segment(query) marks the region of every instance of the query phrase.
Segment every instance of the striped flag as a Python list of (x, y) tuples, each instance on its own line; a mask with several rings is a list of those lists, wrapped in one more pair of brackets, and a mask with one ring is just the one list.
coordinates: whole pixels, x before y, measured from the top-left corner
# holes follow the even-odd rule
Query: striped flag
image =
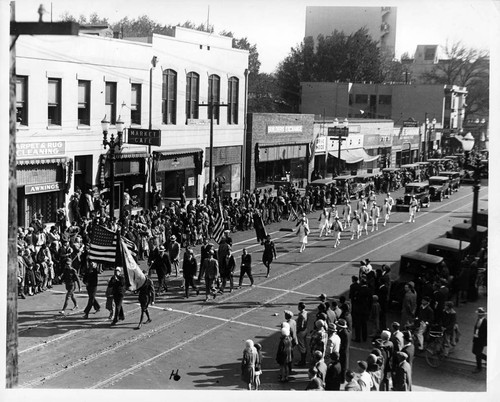
[(291, 220), (294, 221), (298, 219), (298, 217), (297, 213), (293, 207), (293, 206), (290, 205), (290, 209), (291, 209), (288, 219), (289, 222)]
[(116, 259), (117, 236), (115, 232), (106, 228), (103, 226), (96, 226), (93, 231), (92, 237), (90, 243), (89, 253), (88, 255), (91, 260), (95, 262), (105, 262), (114, 263)]
[(219, 201), (219, 213), (214, 222), (214, 226), (212, 234), (213, 239), (219, 244), (223, 236), (224, 230), (224, 221), (222, 207)]
[(137, 246), (134, 242), (129, 239), (125, 237), (121, 236), (121, 238), (125, 244), (125, 245), (130, 252), (132, 256), (132, 257), (136, 258), (137, 256), (138, 250)]
[(146, 281), (146, 277), (133, 257), (126, 244), (124, 237), (120, 237), (120, 241), (121, 263), (123, 267), (124, 274), (127, 287), (128, 290), (134, 291), (142, 287)]

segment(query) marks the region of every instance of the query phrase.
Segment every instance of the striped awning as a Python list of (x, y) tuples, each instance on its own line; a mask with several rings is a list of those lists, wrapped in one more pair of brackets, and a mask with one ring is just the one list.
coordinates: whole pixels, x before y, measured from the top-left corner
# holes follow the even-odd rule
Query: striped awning
[(115, 158), (118, 159), (135, 159), (146, 158), (148, 157), (148, 153), (146, 152), (133, 152), (131, 153), (115, 153)]
[(24, 165), (30, 165), (51, 164), (63, 164), (68, 162), (69, 158), (67, 157), (54, 157), (52, 158), (36, 158), (20, 159), (16, 160), (16, 164), (19, 166)]
[(166, 158), (181, 156), (198, 153), (202, 152), (204, 151), (200, 148), (188, 148), (184, 149), (166, 150), (155, 151), (154, 154), (159, 155), (161, 159)]

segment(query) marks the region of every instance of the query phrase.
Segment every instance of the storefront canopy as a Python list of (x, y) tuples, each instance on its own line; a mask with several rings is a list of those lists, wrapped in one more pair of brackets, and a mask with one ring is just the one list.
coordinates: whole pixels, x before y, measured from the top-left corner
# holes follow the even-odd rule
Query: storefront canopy
[[(341, 149), (341, 153), (340, 158), (349, 164), (355, 164), (363, 161), (366, 162), (370, 162), (378, 159), (380, 155), (371, 156), (367, 154), (363, 148), (358, 148), (354, 149)], [(329, 152), (330, 155), (337, 158), (338, 156), (338, 152)]]

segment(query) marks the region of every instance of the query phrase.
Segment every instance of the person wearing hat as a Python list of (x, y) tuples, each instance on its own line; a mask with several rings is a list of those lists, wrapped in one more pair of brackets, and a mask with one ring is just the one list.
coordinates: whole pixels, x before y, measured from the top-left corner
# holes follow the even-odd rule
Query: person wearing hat
[(210, 294), (215, 300), (216, 296), (216, 292), (215, 285), (219, 277), (219, 268), (218, 261), (214, 257), (214, 250), (210, 249), (208, 253), (210, 258), (204, 260), (201, 267), (199, 276), (204, 278), (205, 284), (206, 293), (206, 297), (205, 301), (209, 301), (208, 300)]
[(71, 265), (71, 261), (67, 262), (60, 277), (60, 281), (65, 284), (65, 287), (67, 292), (65, 298), (64, 304), (62, 310), (58, 312), (63, 315), (65, 314), (65, 310), (67, 306), (70, 298), (74, 305), (73, 310), (78, 309), (78, 305), (76, 299), (74, 295), (75, 287), (75, 283), (78, 287), (78, 291), (81, 292), (81, 283), (78, 275), (75, 269)]
[(389, 379), (392, 374), (393, 363), (394, 357), (394, 343), (390, 340), (391, 336), (390, 331), (384, 329), (381, 333), (380, 338), (374, 341), (373, 345), (381, 352), (384, 363), (381, 380), (380, 387), (380, 391), (389, 391)]
[(454, 308), (454, 303), (451, 301), (446, 301), (445, 306), (443, 312), (441, 316), (441, 325), (443, 329), (445, 355), (448, 355), (450, 347), (456, 345), (457, 335), (458, 331), (457, 318), (457, 314)]
[(401, 312), (401, 323), (404, 328), (409, 325), (413, 325), (417, 308), (417, 295), (415, 289), (415, 285), (413, 281), (409, 281), (404, 286), (404, 291), (405, 291), (402, 303)]
[(340, 338), (337, 333), (337, 328), (335, 322), (330, 322), (328, 325), (328, 337), (325, 354), (325, 362), (328, 366), (332, 361), (332, 353), (336, 352), (338, 354), (340, 350), (340, 342), (341, 344)]
[(125, 319), (123, 307), (123, 300), (126, 288), (125, 279), (123, 275), (121, 267), (115, 267), (114, 274), (109, 283), (108, 286), (112, 288), (113, 299), (115, 306), (115, 311), (113, 319), (111, 325), (114, 326), (119, 320), (122, 321)]
[[(230, 286), (230, 294), (233, 290), (234, 286), (234, 271), (236, 267), (236, 262), (233, 254), (230, 247), (227, 250), (225, 255), (219, 256), (219, 268), (220, 276), (222, 280), (221, 285), (218, 292), (222, 294), (228, 281)], [(222, 256), (222, 264), (221, 262), (221, 258)]]
[(325, 390), (334, 391), (339, 391), (341, 386), (341, 376), (342, 368), (339, 359), (339, 353), (333, 350), (329, 356), (329, 362), (327, 365), (327, 369), (325, 379)]
[(168, 255), (172, 267), (172, 271), (175, 271), (175, 276), (178, 277), (179, 271), (180, 248), (180, 244), (177, 241), (177, 239), (175, 235), (170, 236), (170, 241), (168, 247)]
[(195, 257), (194, 252), (191, 248), (187, 248), (184, 255), (182, 272), (183, 274), (184, 282), (185, 298), (189, 298), (189, 287), (191, 287), (195, 290), (197, 297), (199, 294), (199, 290), (194, 283), (194, 278), (196, 277), (198, 269), (197, 261)]
[(390, 217), (391, 211), (394, 204), (394, 200), (388, 192), (384, 201), (383, 209), (384, 213), (384, 221), (383, 226), (385, 227)]
[(315, 351), (319, 350), (324, 355), (326, 349), (326, 345), (328, 340), (328, 335), (326, 331), (327, 325), (325, 320), (319, 319), (315, 321), (314, 328), (311, 334), (309, 347), (310, 351), (311, 357), (313, 357)]
[(472, 351), (476, 358), (476, 367), (473, 373), (480, 373), (482, 370), (482, 360), (486, 360), (486, 354), (483, 353), (484, 347), (488, 346), (487, 345), (487, 323), (486, 312), (483, 307), (479, 307), (476, 311), (477, 317), (476, 322), (474, 326)]
[(397, 362), (394, 372), (393, 383), (393, 391), (412, 391), (412, 376), (410, 364), (407, 362), (408, 356), (405, 352), (396, 352), (396, 356)]
[(335, 324), (337, 328), (337, 332), (340, 339), (339, 358), (340, 363), (342, 368), (341, 375), (341, 382), (343, 383), (345, 379), (345, 373), (347, 369), (347, 366), (349, 362), (349, 354), (351, 338), (351, 333), (347, 326), (347, 322), (343, 319), (339, 319)]
[(413, 335), (412, 337), (412, 333), (409, 330), (403, 331), (403, 337), (404, 343), (402, 349), (400, 350), (408, 355), (408, 357), (407, 361), (409, 362), (411, 368), (412, 366), (413, 368), (413, 362), (415, 354), (415, 346), (412, 341)]
[(269, 277), (270, 271), (270, 267), (273, 260), (273, 258), (277, 258), (277, 256), (275, 246), (273, 241), (271, 241), (271, 236), (267, 235), (263, 245), (264, 245), (264, 248), (262, 257), (262, 261), (267, 270), (266, 277), (267, 278)]
[(97, 288), (98, 284), (98, 275), (97, 264), (93, 262), (88, 263), (89, 270), (83, 275), (83, 281), (86, 286), (88, 297), (88, 301), (87, 305), (84, 310), (84, 318), (87, 319), (91, 309), (94, 308), (97, 314), (100, 310), (100, 305), (96, 297)]
[(172, 269), (169, 257), (167, 254), (164, 246), (161, 245), (151, 253), (148, 263), (150, 264), (149, 269), (149, 276), (151, 271), (151, 270), (155, 270), (158, 278), (158, 286), (157, 295), (161, 295), (164, 290), (165, 294), (168, 290), (167, 282), (167, 278), (171, 273)]
[(148, 324), (152, 321), (149, 314), (148, 307), (150, 304), (154, 304), (155, 300), (155, 296), (154, 285), (151, 279), (147, 276), (147, 272), (143, 271), (146, 277), (145, 283), (135, 292), (139, 293), (138, 300), (140, 304), (141, 308), (141, 313), (140, 320), (138, 325), (135, 329), (137, 330), (141, 328), (144, 316), (145, 315), (148, 317), (144, 324)]
[(298, 302), (298, 309), (299, 313), (296, 321), (297, 331), (297, 347), (300, 354), (300, 361), (295, 365), (300, 366), (306, 366), (307, 343), (306, 339), (308, 330), (308, 313), (306, 310), (306, 305), (302, 302)]
[[(347, 370), (345, 373), (345, 378), (346, 384), (344, 388), (344, 391), (361, 391), (361, 389), (358, 382), (355, 378), (355, 373), (351, 370)], [(343, 384), (344, 380), (342, 380)]]
[(382, 357), (377, 355), (371, 352), (366, 359), (367, 367), (367, 372), (370, 376), (372, 381), (372, 386), (370, 390), (373, 391), (379, 391), (382, 377), (383, 364)]
[(340, 221), (338, 216), (335, 216), (334, 219), (332, 226), (334, 241), (334, 248), (335, 248), (340, 245), (340, 242), (341, 234), (343, 230), (343, 226), (341, 221)]
[(324, 206), (323, 210), (318, 219), (320, 232), (319, 237), (321, 238), (324, 231), (326, 236), (328, 234), (329, 220), (330, 214), (327, 208), (325, 207)]
[(314, 352), (313, 357), (313, 363), (314, 363), (313, 367), (317, 369), (318, 373), (317, 375), (321, 381), (323, 388), (325, 384), (325, 383), (327, 368), (327, 366), (324, 360), (324, 354), (320, 351), (318, 350)]
[(251, 268), (252, 260), (251, 255), (247, 252), (246, 248), (243, 248), (242, 251), (239, 281), (238, 287), (241, 288), (244, 276), (247, 275), (250, 280), (251, 285), (249, 286), (253, 286), (254, 282), (254, 279), (252, 273), (252, 266)]
[(323, 381), (320, 379), (319, 374), (320, 374), (317, 368), (316, 367), (312, 367), (308, 370), (308, 374), (309, 382), (305, 389), (307, 391), (324, 391), (325, 389), (323, 385)]
[(412, 195), (409, 206), (409, 218), (408, 223), (414, 223), (415, 221), (416, 215), (418, 208), (418, 202), (416, 199), (415, 195)]
[(292, 339), (290, 335), (290, 328), (288, 324), (282, 326), (281, 331), (281, 335), (279, 344), (277, 349), (276, 360), (280, 367), (280, 382), (289, 382), (289, 363), (293, 361), (293, 352)]
[(434, 312), (430, 305), (430, 297), (424, 296), (422, 299), (421, 304), (418, 310), (417, 315), (414, 322), (418, 322), (418, 326), (415, 334), (418, 341), (418, 347), (419, 351), (424, 351), (424, 334), (426, 333), (427, 329), (434, 321)]
[(357, 380), (360, 387), (361, 391), (371, 391), (373, 384), (372, 378), (368, 372), (367, 371), (368, 365), (366, 361), (360, 360), (362, 361), (357, 361), (358, 369), (358, 378)]

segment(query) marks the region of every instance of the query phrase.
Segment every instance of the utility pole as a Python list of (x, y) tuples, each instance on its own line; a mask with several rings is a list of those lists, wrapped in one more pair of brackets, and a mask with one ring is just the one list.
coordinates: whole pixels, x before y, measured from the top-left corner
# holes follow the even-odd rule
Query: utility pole
[(41, 4), (38, 10), (39, 16), (39, 22), (15, 22), (15, 1), (10, 4), (10, 96), (9, 154), (8, 200), (9, 204), (8, 211), (7, 284), (6, 360), (6, 388), (15, 388), (18, 383), (18, 362), (17, 311), (17, 191), (16, 168), (16, 68), (16, 52), (15, 43), (20, 35), (78, 35), (79, 24), (73, 22), (43, 23), (43, 15), (46, 11)]
[(210, 100), (208, 104), (201, 104), (198, 106), (203, 106), (208, 108), (208, 112), (210, 119), (210, 134), (209, 157), (209, 179), (207, 195), (207, 204), (212, 200), (213, 186), (213, 138), (214, 134), (213, 129), (213, 114), (215, 108), (223, 107), (227, 107), (227, 104), (214, 103), (213, 98), (213, 85), (212, 90), (210, 96)]

